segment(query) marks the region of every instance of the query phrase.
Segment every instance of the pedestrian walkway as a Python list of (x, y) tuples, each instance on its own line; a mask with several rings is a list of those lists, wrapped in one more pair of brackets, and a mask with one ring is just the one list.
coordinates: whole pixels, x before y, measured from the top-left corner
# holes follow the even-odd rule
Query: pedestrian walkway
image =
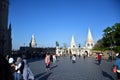
[(35, 76), (35, 79), (38, 80), (116, 80), (116, 76), (115, 75), (112, 71), (112, 69), (114, 61), (112, 62), (104, 60), (102, 60), (101, 65), (98, 65), (98, 62), (93, 58), (86, 58), (85, 60), (81, 57), (82, 58), (77, 58), (76, 64), (75, 62), (73, 65), (72, 60), (71, 62), (68, 56), (67, 57), (63, 57), (59, 58), (57, 62), (56, 63), (51, 65), (51, 69), (50, 72), (46, 72), (45, 64), (44, 60), (37, 61), (29, 63), (30, 66)]

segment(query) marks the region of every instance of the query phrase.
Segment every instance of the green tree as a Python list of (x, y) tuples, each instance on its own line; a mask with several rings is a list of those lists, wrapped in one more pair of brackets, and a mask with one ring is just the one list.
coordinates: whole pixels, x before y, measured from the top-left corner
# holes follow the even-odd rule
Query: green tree
[(120, 23), (116, 23), (114, 26), (115, 31), (114, 34), (115, 41), (114, 42), (116, 46), (120, 46)]
[(116, 51), (118, 51), (116, 52), (120, 51), (120, 37), (119, 39), (120, 35), (120, 23), (116, 23), (116, 24), (110, 27), (108, 27), (102, 31), (104, 32), (102, 39), (98, 40), (96, 44), (95, 43), (95, 48), (112, 48)]
[(112, 36), (112, 28), (110, 27), (108, 27), (102, 31), (104, 32), (103, 36), (102, 41), (103, 39), (103, 45), (106, 47), (110, 47)]
[(103, 40), (101, 39), (99, 40), (98, 40), (94, 47), (95, 48), (100, 48), (104, 47), (103, 42)]

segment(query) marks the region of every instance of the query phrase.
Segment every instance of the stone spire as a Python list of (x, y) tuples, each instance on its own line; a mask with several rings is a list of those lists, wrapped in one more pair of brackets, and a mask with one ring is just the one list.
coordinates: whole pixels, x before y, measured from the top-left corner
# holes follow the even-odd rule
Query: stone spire
[(35, 36), (33, 34), (32, 36), (30, 44), (30, 47), (35, 47), (33, 48), (37, 47), (36, 40), (35, 41)]
[(73, 35), (72, 38), (70, 45), (70, 48), (76, 48), (76, 43)]
[(92, 49), (94, 45), (94, 41), (92, 37), (92, 35), (89, 27), (88, 31), (88, 35), (86, 41), (86, 48)]

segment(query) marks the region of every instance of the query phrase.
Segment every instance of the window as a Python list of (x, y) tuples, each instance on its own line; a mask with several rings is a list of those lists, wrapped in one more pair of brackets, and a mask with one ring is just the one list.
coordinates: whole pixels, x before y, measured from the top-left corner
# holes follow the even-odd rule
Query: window
[(87, 45), (88, 46), (90, 46), (89, 42)]
[(2, 2), (0, 5), (1, 8), (7, 8), (7, 3)]
[(90, 45), (93, 46), (93, 44)]

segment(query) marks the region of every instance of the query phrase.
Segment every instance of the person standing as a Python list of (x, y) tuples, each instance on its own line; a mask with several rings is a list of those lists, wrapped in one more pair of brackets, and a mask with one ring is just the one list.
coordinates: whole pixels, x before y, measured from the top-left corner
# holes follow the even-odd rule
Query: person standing
[(16, 66), (14, 62), (14, 58), (10, 57), (8, 60), (9, 63), (11, 67), (12, 73), (14, 76), (14, 80), (16, 80), (16, 75), (15, 68)]
[(119, 53), (114, 64), (114, 68), (115, 66), (117, 70), (116, 71), (118, 80), (120, 80), (120, 53)]
[(8, 62), (2, 54), (0, 54), (0, 80), (14, 80), (14, 78), (11, 68), (10, 64)]
[(18, 61), (14, 64), (16, 64), (15, 68), (16, 72), (16, 79), (14, 80), (22, 80), (23, 78), (22, 73), (23, 75), (24, 63), (25, 62), (23, 62), (21, 57), (18, 57), (17, 60)]
[(50, 56), (50, 62), (53, 62), (53, 54), (48, 55)]
[(29, 66), (25, 56), (23, 56), (24, 67), (23, 70), (23, 80), (34, 80), (34, 76)]
[(98, 60), (98, 61), (99, 66), (101, 64), (102, 54), (100, 53), (98, 53), (98, 58), (97, 56)]
[(76, 56), (75, 53), (72, 57), (72, 63), (76, 63)]
[(46, 70), (47, 71), (51, 70), (50, 69), (50, 57), (48, 53), (47, 53), (45, 58)]
[(83, 57), (85, 61), (86, 55), (87, 54), (83, 54)]
[(53, 63), (57, 62), (56, 61), (56, 55), (54, 53), (52, 57), (53, 57)]
[(112, 61), (112, 50), (109, 54), (109, 60)]

